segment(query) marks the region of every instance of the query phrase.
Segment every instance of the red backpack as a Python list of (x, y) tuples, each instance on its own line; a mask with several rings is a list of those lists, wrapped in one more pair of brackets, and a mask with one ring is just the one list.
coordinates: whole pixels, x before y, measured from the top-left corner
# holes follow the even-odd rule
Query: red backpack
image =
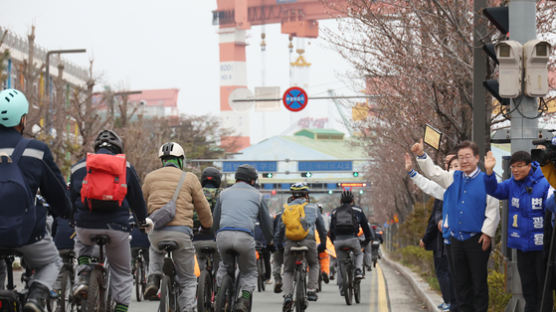
[(121, 206), (125, 197), (127, 192), (126, 173), (126, 161), (125, 154), (116, 154), (118, 155), (88, 153), (86, 159), (86, 167), (87, 173), (82, 183), (81, 195), (81, 199), (84, 205), (88, 206), (90, 211), (109, 211), (114, 210)]

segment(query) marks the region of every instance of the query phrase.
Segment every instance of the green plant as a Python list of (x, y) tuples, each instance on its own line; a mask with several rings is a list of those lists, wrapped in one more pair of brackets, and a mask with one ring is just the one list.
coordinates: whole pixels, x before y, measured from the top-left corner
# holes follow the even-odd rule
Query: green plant
[(494, 312), (503, 311), (508, 303), (512, 296), (511, 294), (506, 291), (505, 286), (505, 278), (504, 274), (493, 270), (490, 271), (488, 276), (489, 296), (489, 311)]

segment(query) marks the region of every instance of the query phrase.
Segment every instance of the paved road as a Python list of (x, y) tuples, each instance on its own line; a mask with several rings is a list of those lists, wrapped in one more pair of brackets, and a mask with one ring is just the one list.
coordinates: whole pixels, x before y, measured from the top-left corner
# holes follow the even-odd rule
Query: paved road
[[(362, 294), (361, 303), (350, 306), (346, 306), (344, 298), (340, 297), (338, 289), (336, 285), (332, 285), (333, 281), (329, 284), (323, 284), (323, 290), (319, 294), (319, 301), (310, 303), (307, 311), (330, 312), (338, 312), (342, 311), (357, 312), (363, 311), (368, 312), (406, 312), (427, 311), (423, 304), (417, 297), (407, 281), (396, 271), (388, 265), (379, 262), (376, 269), (367, 274), (366, 278), (362, 282)], [(281, 311), (282, 297), (280, 294), (274, 294), (271, 290), (274, 285), (267, 285), (267, 291), (260, 293), (255, 292), (253, 311), (255, 312), (264, 311)], [(143, 302), (139, 303), (134, 301), (131, 305), (130, 311), (146, 312), (156, 311), (158, 304), (157, 302)]]

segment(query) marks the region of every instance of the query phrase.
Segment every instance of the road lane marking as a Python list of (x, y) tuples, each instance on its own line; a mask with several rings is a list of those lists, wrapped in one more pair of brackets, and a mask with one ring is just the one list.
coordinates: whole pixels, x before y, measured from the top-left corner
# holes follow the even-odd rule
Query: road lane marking
[(387, 292), (386, 285), (384, 275), (380, 265), (377, 264), (376, 269), (377, 274), (378, 290), (378, 312), (389, 312), (389, 308), (387, 295), (386, 290)]

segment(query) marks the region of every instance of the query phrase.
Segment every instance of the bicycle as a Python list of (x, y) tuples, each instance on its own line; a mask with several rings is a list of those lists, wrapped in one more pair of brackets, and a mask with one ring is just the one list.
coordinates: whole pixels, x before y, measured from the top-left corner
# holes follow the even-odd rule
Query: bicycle
[[(307, 287), (307, 269), (306, 254), (308, 250), (308, 246), (300, 246), (299, 244), (290, 248), (291, 257), (295, 258), (295, 265), (293, 273), (294, 282), (293, 289), (293, 293), (294, 297), (292, 306), (295, 306), (295, 311), (300, 312), (305, 311), (308, 305), (306, 293)], [(285, 307), (283, 312), (289, 312), (293, 309)]]
[(9, 298), (9, 302), (6, 302), (10, 305), (7, 308), (12, 310), (5, 310), (8, 311), (22, 311), (23, 305), (26, 299), (26, 292), (19, 292), (15, 290), (13, 275), (13, 270), (12, 266), (15, 258), (15, 256), (21, 257), (21, 254), (12, 249), (0, 249), (0, 261), (5, 261), (6, 265), (7, 281), (6, 290), (0, 290), (3, 294), (2, 297)]
[(92, 268), (90, 273), (89, 280), (88, 290), (85, 298), (75, 298), (79, 300), (79, 304), (78, 308), (80, 312), (108, 312), (112, 311), (112, 304), (111, 295), (109, 290), (110, 280), (110, 274), (108, 268), (108, 264), (105, 259), (104, 250), (104, 246), (110, 242), (110, 236), (103, 234), (97, 234), (90, 237), (91, 241), (92, 241), (99, 246), (99, 258), (91, 264)]
[(178, 248), (177, 242), (173, 241), (160, 241), (158, 244), (158, 249), (166, 251), (166, 255), (164, 259), (163, 270), (163, 274), (161, 282), (161, 294), (159, 306), (159, 312), (179, 311), (179, 305), (178, 301), (179, 293), (179, 287), (176, 280), (176, 271), (174, 262), (172, 256), (172, 252)]
[(215, 248), (206, 246), (204, 246), (199, 249), (199, 254), (203, 256), (198, 258), (205, 258), (206, 262), (204, 267), (200, 274), (197, 287), (197, 304), (199, 312), (206, 312), (213, 311), (215, 302), (215, 276), (214, 255), (217, 251)]
[(354, 297), (356, 303), (360, 303), (360, 279), (355, 279), (354, 275), (355, 268), (354, 261), (353, 252), (352, 248), (348, 247), (343, 247), (342, 250), (347, 253), (348, 256), (339, 263), (339, 272), (342, 278), (342, 291), (345, 301), (347, 305), (351, 305)]
[(265, 291), (265, 279), (264, 277), (266, 273), (265, 269), (263, 251), (264, 247), (262, 243), (257, 242), (256, 245), (256, 253), (257, 277), (257, 288), (258, 292)]
[(372, 259), (373, 267), (376, 267), (376, 264), (379, 257), (380, 257), (379, 252), (380, 245), (380, 241), (376, 240), (373, 240), (371, 244), (372, 255)]
[[(236, 266), (237, 258), (239, 255), (236, 251), (232, 250), (228, 250), (227, 252), (233, 260), (227, 270), (227, 274), (223, 277), (221, 286), (219, 291), (216, 296), (215, 311), (218, 312), (230, 312), (235, 311), (236, 299), (239, 293), (239, 270), (236, 270)], [(252, 295), (250, 301), (250, 307), (249, 312), (252, 308)]]
[(133, 279), (134, 279), (136, 298), (139, 303), (144, 299), (143, 294), (146, 288), (147, 283), (146, 278), (146, 261), (143, 255), (143, 248), (137, 248), (137, 256), (135, 257), (133, 271), (134, 269)]
[(61, 269), (59, 274), (61, 282), (60, 292), (58, 293), (57, 304), (57, 311), (64, 312), (69, 312), (74, 311), (75, 307), (75, 301), (72, 295), (73, 283), (75, 275), (74, 267), (74, 263), (75, 255), (73, 251), (69, 250), (70, 251), (61, 252), (61, 256), (63, 260), (63, 265)]

